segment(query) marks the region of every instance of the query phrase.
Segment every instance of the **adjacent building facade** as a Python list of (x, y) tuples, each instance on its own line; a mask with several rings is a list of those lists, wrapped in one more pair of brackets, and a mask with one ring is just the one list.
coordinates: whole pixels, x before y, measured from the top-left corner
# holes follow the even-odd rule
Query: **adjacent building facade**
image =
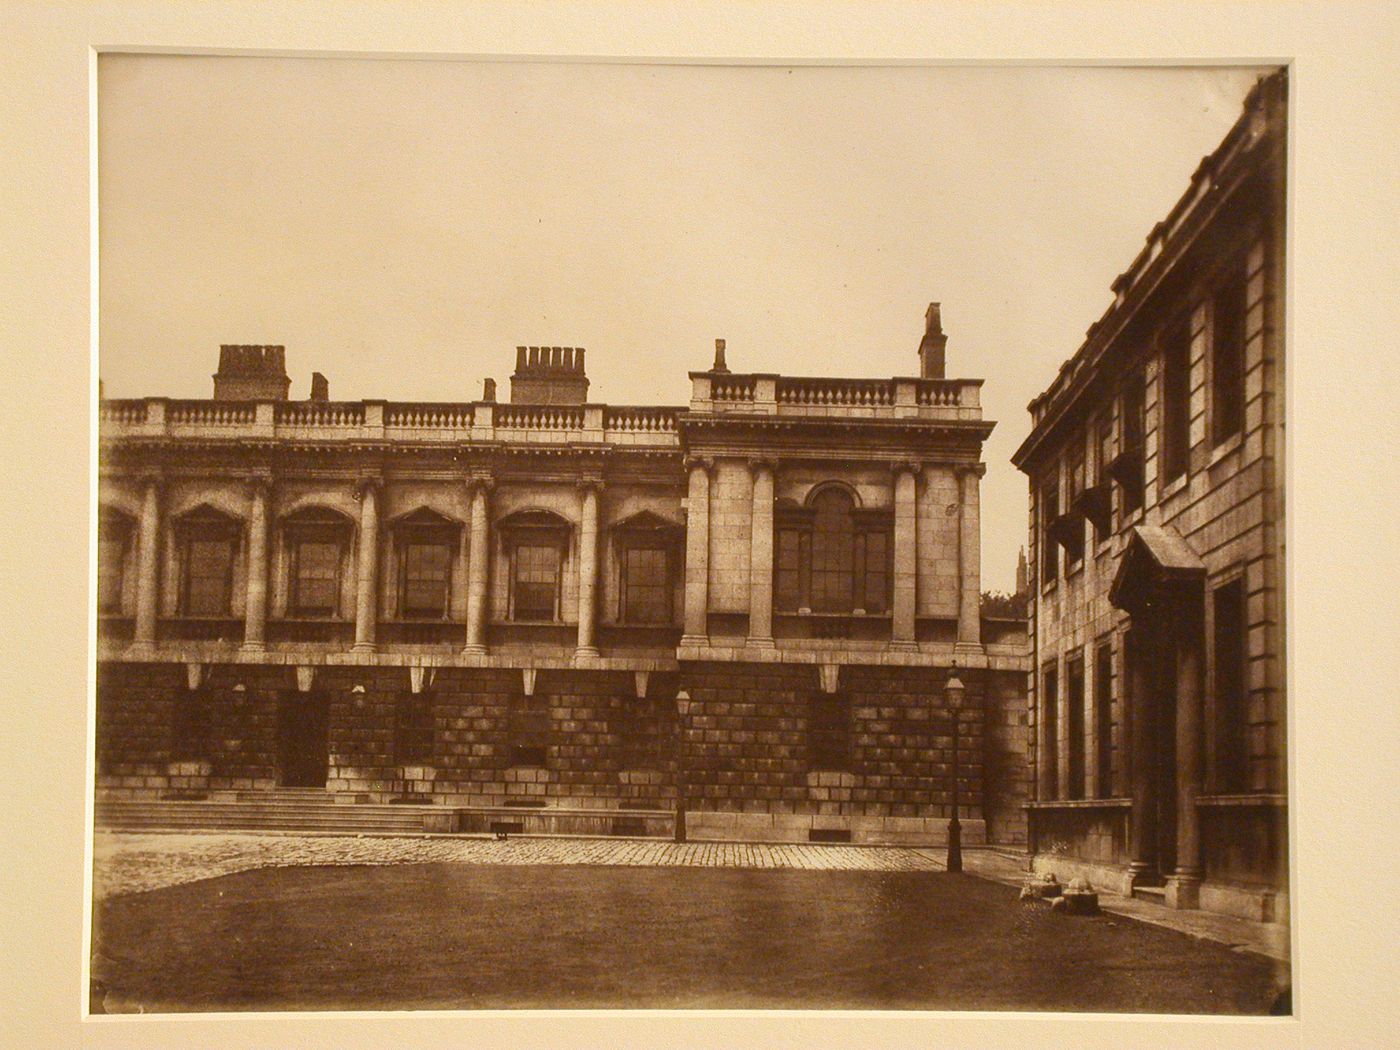
[[(290, 402), (282, 347), (224, 346), (212, 400), (104, 400), (100, 407), (97, 738), (98, 798), (212, 799), (297, 788), (347, 801), (422, 805), (426, 828), (481, 831), (509, 811), (526, 830), (590, 830), (720, 839), (941, 843), (958, 781), (964, 840), (1025, 841), (1025, 625), (980, 617), (979, 486), (982, 444), (993, 427), (980, 412), (980, 381), (944, 378), (945, 343), (937, 305), (930, 306), (917, 376), (861, 380), (730, 372), (719, 340), (712, 368), (692, 373), (688, 406), (614, 406), (589, 402), (583, 349), (521, 346), (505, 403), (488, 380), (482, 399), (463, 403), (334, 402), (318, 374), (309, 401)], [(966, 687), (965, 701), (945, 688), (954, 676)]]
[(1284, 281), (1286, 82), (1281, 72), (1259, 81), (1234, 128), (1194, 174), (1189, 191), (1153, 230), (1143, 251), (1113, 286), (1115, 300), (1047, 390), (1030, 404), (1034, 428), (1013, 458), (1030, 479), (1031, 681), (1033, 800), (1029, 805), (1029, 844), (1035, 867), (1183, 907), (1201, 907), (1268, 919), (1287, 916), (1284, 610)]

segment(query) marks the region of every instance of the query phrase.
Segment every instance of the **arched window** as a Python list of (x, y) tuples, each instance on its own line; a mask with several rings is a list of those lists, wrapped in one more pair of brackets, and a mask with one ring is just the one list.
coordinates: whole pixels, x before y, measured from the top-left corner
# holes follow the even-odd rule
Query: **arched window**
[(452, 572), (460, 538), (460, 525), (426, 508), (422, 508), (396, 521), (393, 528), (395, 542), (399, 553), (398, 606), (400, 619), (444, 619), (450, 616)]
[(859, 613), (882, 614), (889, 610), (889, 513), (860, 509), (848, 489), (835, 485), (820, 488), (803, 507), (778, 508), (775, 598), (779, 612), (843, 614)]

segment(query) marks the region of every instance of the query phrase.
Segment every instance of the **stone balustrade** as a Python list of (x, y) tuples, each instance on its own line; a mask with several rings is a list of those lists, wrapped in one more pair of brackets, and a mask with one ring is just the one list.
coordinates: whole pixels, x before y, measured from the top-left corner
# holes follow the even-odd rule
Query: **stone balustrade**
[(765, 414), (789, 416), (880, 419), (981, 420), (980, 392), (981, 380), (908, 378), (862, 379), (819, 377), (786, 377), (762, 374), (739, 375), (710, 372), (692, 374), (691, 414)]

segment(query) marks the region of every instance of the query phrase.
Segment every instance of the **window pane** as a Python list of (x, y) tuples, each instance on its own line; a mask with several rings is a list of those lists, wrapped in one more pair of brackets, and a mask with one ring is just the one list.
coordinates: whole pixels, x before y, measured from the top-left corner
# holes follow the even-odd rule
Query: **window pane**
[(1094, 687), (1095, 700), (1097, 793), (1100, 798), (1113, 797), (1114, 786), (1113, 777), (1114, 742), (1113, 737), (1116, 726), (1113, 710), (1112, 657), (1112, 643), (1104, 640), (1098, 647), (1095, 656)]
[(1042, 693), (1040, 703), (1040, 712), (1043, 723), (1042, 739), (1045, 745), (1038, 757), (1041, 772), (1048, 790), (1042, 799), (1053, 799), (1058, 797), (1058, 682), (1056, 665), (1051, 664), (1044, 669), (1042, 675)]
[(232, 557), (232, 543), (227, 540), (211, 540), (193, 539), (188, 545), (187, 614), (195, 616), (222, 616), (229, 614), (230, 604)]
[(1067, 663), (1067, 748), (1068, 798), (1081, 800), (1085, 795), (1085, 686), (1083, 660), (1077, 658)]
[(404, 586), (402, 606), (404, 615), (440, 617), (446, 615), (450, 564), (450, 549), (444, 544), (409, 543), (404, 550)]
[(1058, 545), (1055, 541), (1050, 530), (1053, 523), (1059, 514), (1058, 483), (1052, 480), (1043, 487), (1040, 504), (1042, 546), (1040, 571), (1042, 584), (1058, 579)]
[(120, 612), (121, 604), (123, 558), (125, 551), (125, 544), (119, 539), (100, 538), (98, 544), (97, 577), (97, 597), (99, 610), (105, 612)]
[(867, 612), (882, 613), (887, 609), (888, 579), (888, 536), (882, 532), (871, 532), (864, 535), (865, 551), (865, 573), (863, 591), (863, 607)]
[(625, 600), (625, 620), (632, 623), (656, 624), (669, 622), (671, 614), (668, 591), (666, 584), (667, 568), (665, 550), (650, 548), (632, 548), (627, 550), (624, 568), (626, 584)]
[(1212, 400), (1212, 434), (1216, 444), (1239, 432), (1243, 424), (1246, 302), (1246, 286), (1243, 272), (1237, 270), (1228, 282), (1215, 296), (1213, 311)]
[(815, 511), (812, 540), (812, 609), (821, 612), (849, 612), (853, 609), (854, 587), (854, 536), (850, 498), (841, 491), (830, 491), (820, 495), (814, 503)]
[(553, 620), (555, 616), (555, 604), (559, 567), (559, 549), (552, 546), (535, 546), (519, 545), (515, 550), (514, 580), (515, 600), (514, 617), (519, 620)]
[(783, 529), (778, 532), (777, 571), (775, 590), (776, 607), (779, 611), (792, 612), (801, 607), (800, 575), (801, 571), (801, 533), (794, 529)]
[(1184, 324), (1170, 332), (1165, 341), (1162, 358), (1161, 458), (1163, 478), (1170, 481), (1186, 472), (1189, 453), (1189, 387), (1190, 331)]
[(1248, 721), (1246, 681), (1246, 606), (1243, 580), (1235, 580), (1214, 590), (1214, 679), (1216, 715), (1216, 777), (1218, 790), (1227, 793), (1249, 790), (1250, 785), (1247, 739)]
[(341, 552), (338, 544), (327, 542), (302, 541), (296, 548), (295, 611), (302, 614), (329, 614), (334, 612), (338, 604), (337, 581)]

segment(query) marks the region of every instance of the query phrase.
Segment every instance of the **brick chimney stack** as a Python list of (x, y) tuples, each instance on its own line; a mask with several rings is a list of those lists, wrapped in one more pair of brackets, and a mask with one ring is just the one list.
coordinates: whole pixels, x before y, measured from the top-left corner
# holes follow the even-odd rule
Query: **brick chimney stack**
[(725, 358), (726, 340), (718, 337), (715, 341), (715, 353), (714, 362), (710, 372), (721, 374), (728, 374), (730, 370), (727, 367)]
[(919, 354), (921, 367), (920, 374), (922, 378), (945, 378), (947, 338), (942, 329), (940, 303), (934, 302), (929, 305), (926, 315), (926, 329), (919, 348)]
[(329, 401), (328, 379), (321, 373), (313, 372), (311, 379), (311, 384), (310, 401)]
[(582, 404), (586, 401), (589, 384), (584, 367), (585, 348), (561, 347), (518, 346), (517, 351), (516, 370), (511, 377), (511, 402), (527, 404)]
[(280, 345), (257, 345), (225, 344), (220, 347), (219, 369), (214, 376), (214, 399), (234, 401), (263, 400), (287, 400), (290, 381), (285, 368), (285, 347)]
[(482, 402), (495, 403), (497, 399), (497, 393), (496, 382), (494, 378), (484, 378)]

